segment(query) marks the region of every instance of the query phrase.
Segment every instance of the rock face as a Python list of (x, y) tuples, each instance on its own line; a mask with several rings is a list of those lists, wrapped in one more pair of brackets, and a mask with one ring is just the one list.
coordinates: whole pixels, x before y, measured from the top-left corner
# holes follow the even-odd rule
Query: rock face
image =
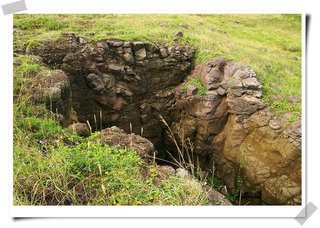
[(89, 121), (93, 131), (110, 126), (117, 126), (128, 132), (141, 133), (153, 142), (157, 148), (161, 148), (163, 128), (162, 124), (159, 120), (159, 114), (169, 118), (174, 100), (174, 87), (181, 83), (190, 72), (192, 68), (192, 61), (195, 50), (190, 47), (175, 46), (167, 47), (163, 46), (159, 47), (152, 43), (136, 41), (131, 42), (116, 40), (108, 40), (90, 44), (82, 44), (79, 37), (72, 35), (67, 35), (55, 43), (51, 42), (45, 44), (34, 51), (48, 63), (60, 64), (61, 68), (68, 77), (71, 86), (72, 96), (72, 106), (77, 114), (78, 121), (85, 123)]
[(193, 153), (200, 157), (200, 161), (208, 164), (207, 160), (212, 156), (212, 140), (223, 131), (228, 120), (230, 114), (234, 114), (242, 116), (238, 118), (247, 118), (253, 113), (265, 107), (259, 97), (262, 93), (260, 84), (257, 80), (256, 75), (249, 69), (241, 66), (234, 62), (221, 58), (215, 58), (207, 63), (196, 66), (193, 72), (194, 77), (200, 77), (203, 84), (209, 91), (203, 96), (198, 95), (190, 96), (187, 89), (187, 94), (183, 94), (177, 99), (177, 103), (182, 112), (181, 117), (178, 122), (174, 122), (172, 126), (175, 136), (181, 139), (186, 139), (191, 140), (193, 147)]
[[(183, 80), (189, 75), (193, 66), (192, 62), (195, 50), (187, 46), (158, 46), (152, 43), (136, 41), (106, 40), (91, 44), (74, 35), (65, 35), (61, 40), (47, 43), (35, 50), (45, 63), (60, 67), (64, 71), (58, 71), (50, 77), (49, 84), (47, 79), (39, 78), (38, 84), (43, 86), (42, 95), (52, 111), (58, 110), (64, 117), (66, 125), (76, 122), (89, 122), (93, 132), (111, 126), (118, 126), (103, 130), (102, 142), (128, 149), (140, 150), (141, 156), (153, 155), (156, 147), (159, 156), (164, 157), (167, 151), (178, 158), (177, 145), (187, 161), (189, 155), (198, 166), (222, 179), (228, 188), (228, 192), (235, 194), (241, 190), (242, 194), (261, 198), (265, 204), (301, 204), (301, 120), (288, 127), (284, 126), (270, 114), (261, 99), (263, 95), (260, 84), (254, 72), (249, 68), (223, 58), (215, 58), (204, 64), (197, 65), (193, 70), (190, 78), (199, 78), (207, 90), (206, 95), (200, 95), (196, 86), (189, 86), (185, 91), (181, 89)], [(213, 193), (212, 199), (223, 199), (219, 194)]]
[[(262, 200), (268, 204), (301, 204), (301, 146), (297, 141), (291, 142), (283, 137), (282, 133), (275, 130), (269, 126), (270, 114), (260, 111), (243, 120), (239, 120), (238, 116), (230, 116), (227, 124), (224, 130), (213, 141), (213, 149), (214, 153), (212, 155), (216, 165), (217, 175), (224, 180), (232, 191), (235, 191), (237, 180), (246, 180), (242, 188), (244, 192), (248, 192), (251, 195), (261, 195)], [(240, 166), (243, 167), (240, 171)]]
[(209, 91), (203, 96), (186, 94), (182, 94), (177, 101), (182, 111), (181, 117), (178, 122), (173, 122), (171, 126), (176, 137), (183, 144), (192, 144), (192, 153), (201, 164), (202, 168), (206, 167), (208, 171), (214, 171), (216, 175), (224, 181), (230, 192), (235, 194), (240, 191), (245, 194), (260, 197), (267, 204), (301, 204), (301, 129), (300, 120), (284, 131), (282, 127), (265, 108), (261, 100), (262, 96), (261, 85), (258, 81), (253, 71), (234, 62), (220, 58), (216, 58), (205, 64), (196, 66), (193, 72), (194, 77), (200, 77), (203, 83)]

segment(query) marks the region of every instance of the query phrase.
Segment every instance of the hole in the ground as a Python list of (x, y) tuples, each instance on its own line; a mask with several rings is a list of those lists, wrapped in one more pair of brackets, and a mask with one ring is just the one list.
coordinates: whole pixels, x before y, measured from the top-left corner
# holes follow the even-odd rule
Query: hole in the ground
[[(89, 124), (92, 131), (98, 131), (107, 127), (116, 126), (128, 133), (134, 133), (150, 140), (153, 144), (157, 152), (156, 159), (159, 164), (185, 168), (195, 175), (201, 176), (202, 169), (210, 169), (208, 160), (212, 160), (210, 152), (210, 145), (214, 136), (221, 132), (227, 120), (227, 105), (225, 101), (225, 91), (220, 87), (219, 95), (214, 93), (205, 97), (194, 83), (184, 88), (180, 85), (191, 73), (194, 67), (193, 62), (195, 51), (191, 46), (158, 46), (150, 43), (140, 42), (127, 42), (110, 40), (82, 47), (79, 51), (67, 52), (61, 63), (61, 68), (68, 77), (71, 88), (72, 109), (66, 117), (67, 125), (75, 121)], [(200, 72), (195, 72), (191, 80), (200, 83)], [(51, 104), (50, 108), (59, 108)], [(215, 116), (216, 109), (221, 110)], [(188, 99), (194, 95), (196, 99)]]
[[(187, 46), (159, 46), (147, 42), (133, 41), (108, 40), (90, 44), (83, 43), (77, 36), (71, 35), (67, 40), (42, 46), (35, 50), (35, 54), (40, 55), (45, 63), (52, 64), (63, 71), (56, 74), (54, 85), (46, 91), (50, 99), (48, 108), (53, 111), (58, 110), (64, 117), (63, 124), (67, 126), (75, 122), (88, 123), (93, 132), (115, 125), (128, 133), (132, 132), (150, 140), (158, 152), (157, 156), (159, 164), (185, 167), (191, 171), (201, 169), (198, 173), (200, 180), (203, 176), (223, 180), (222, 186), (226, 185), (228, 193), (234, 196), (234, 202), (260, 204), (260, 200), (272, 204), (279, 203), (296, 204), (301, 201), (299, 183), (301, 175), (295, 167), (299, 167), (299, 143), (295, 144), (300, 137), (293, 135), (294, 143), (278, 136), (281, 128), (268, 112), (263, 110), (261, 85), (252, 70), (237, 63), (223, 58), (216, 58), (204, 64), (193, 65), (195, 50)], [(291, 163), (282, 158), (282, 154), (290, 154), (290, 159), (294, 158)], [(281, 183), (285, 183), (287, 192), (283, 193)], [(187, 76), (189, 82), (183, 83)], [(291, 145), (286, 147), (280, 145)]]
[[(215, 175), (212, 163), (211, 145), (213, 138), (223, 130), (228, 118), (225, 90), (220, 86), (213, 89), (220, 89), (212, 92), (207, 95), (201, 94), (195, 83), (183, 88), (180, 84), (194, 71), (190, 81), (202, 83), (200, 76), (205, 70), (206, 65), (201, 65), (194, 69), (193, 60), (195, 52), (193, 48), (180, 46), (165, 47), (143, 42), (127, 42), (110, 40), (82, 47), (79, 51), (67, 52), (59, 66), (66, 74), (70, 83), (71, 92), (64, 95), (70, 96), (72, 109), (65, 113), (66, 126), (74, 121), (89, 124), (91, 131), (98, 131), (112, 126), (116, 126), (122, 129), (127, 133), (134, 133), (150, 140), (153, 144), (157, 152), (156, 159), (158, 164), (184, 168), (201, 180), (211, 175)], [(69, 105), (56, 102), (50, 105), (51, 110), (59, 109), (68, 110), (64, 106)], [(224, 64), (224, 60), (218, 59), (218, 68)], [(201, 85), (206, 88), (211, 85)], [(56, 62), (48, 60), (48, 63)]]

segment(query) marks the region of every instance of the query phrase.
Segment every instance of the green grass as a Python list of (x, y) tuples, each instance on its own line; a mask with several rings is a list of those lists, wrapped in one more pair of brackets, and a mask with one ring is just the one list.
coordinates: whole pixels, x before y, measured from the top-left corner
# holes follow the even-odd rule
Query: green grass
[[(136, 152), (113, 148), (93, 142), (102, 133), (97, 133), (86, 140), (66, 132), (57, 125), (52, 124), (51, 120), (45, 119), (40, 121), (25, 119), (22, 124), (29, 124), (46, 130), (46, 135), (41, 135), (41, 139), (46, 141), (46, 150), (44, 154), (38, 143), (39, 136), (37, 131), (31, 133), (29, 128), (15, 128), (14, 163), (14, 205), (21, 205), (209, 205), (206, 193), (195, 186), (190, 185), (184, 180), (178, 177), (172, 176), (163, 179), (162, 183), (155, 183), (156, 174), (154, 166), (144, 163)], [(67, 146), (63, 142), (67, 137), (69, 141), (74, 142), (75, 146)], [(24, 143), (23, 139), (27, 139), (28, 143)], [(145, 172), (146, 176), (141, 175)]]
[(194, 86), (198, 89), (198, 93), (201, 95), (205, 95), (207, 91), (207, 89), (203, 84), (200, 78), (198, 77), (191, 79), (186, 82), (182, 88), (184, 89), (182, 90), (187, 90), (189, 86), (193, 85)]
[(45, 40), (57, 39), (65, 32), (73, 32), (87, 39), (91, 42), (109, 38), (117, 38), (127, 40), (143, 40), (161, 44), (175, 44), (173, 35), (175, 31), (180, 30), (185, 34), (179, 44), (185, 45), (189, 44), (197, 48), (196, 62), (204, 62), (214, 57), (219, 56), (242, 62), (252, 68), (257, 74), (263, 85), (264, 101), (273, 109), (275, 114), (280, 114), (288, 112), (295, 113), (301, 113), (301, 102), (288, 102), (292, 96), (301, 96), (301, 16), (297, 14), (258, 14), (202, 15), (128, 15), (124, 14), (118, 15), (111, 14), (103, 15), (27, 15), (19, 14), (14, 16), (14, 27), (16, 31), (14, 35), (15, 45), (29, 49)]
[[(58, 125), (51, 114), (45, 109), (45, 105), (34, 101), (31, 89), (35, 74), (50, 75), (51, 70), (36, 61), (22, 55), (16, 55), (14, 70), (14, 205), (82, 204), (103, 205), (208, 205), (204, 192), (191, 186), (187, 182), (175, 177), (166, 178), (159, 184), (155, 184), (156, 175), (154, 166), (144, 164), (134, 151), (124, 151), (93, 143), (97, 135), (84, 139), (68, 132)], [(141, 40), (168, 45), (172, 44), (191, 45), (197, 48), (196, 63), (202, 63), (214, 57), (219, 56), (238, 61), (251, 67), (256, 73), (263, 86), (264, 100), (273, 110), (274, 114), (293, 113), (289, 121), (293, 123), (301, 111), (301, 102), (287, 102), (293, 96), (301, 98), (301, 17), (296, 15), (129, 15), (46, 15), (18, 14), (14, 16), (14, 45), (28, 52), (45, 40), (56, 40), (65, 32), (73, 32), (93, 42), (101, 39), (116, 38), (127, 40)], [(193, 79), (184, 86), (194, 84), (201, 94), (205, 93), (205, 89), (198, 79)], [(179, 43), (174, 41), (173, 33), (179, 29), (185, 34)], [(38, 142), (40, 140), (46, 141), (47, 154), (44, 154)], [(140, 174), (144, 172), (148, 173), (145, 177)]]
[[(14, 142), (13, 165), (14, 173), (13, 177), (14, 189), (13, 196), (15, 205), (210, 205), (204, 190), (177, 176), (168, 176), (159, 181), (154, 164), (143, 161), (136, 152), (113, 148), (98, 143), (101, 133), (96, 133), (86, 139), (73, 134), (64, 129), (54, 120), (54, 116), (46, 109), (44, 104), (35, 102), (29, 89), (36, 74), (46, 75), (50, 74), (50, 70), (35, 61), (23, 56), (16, 56), (15, 60), (14, 77), (14, 129), (13, 136)], [(40, 140), (46, 142), (43, 146), (39, 144)]]

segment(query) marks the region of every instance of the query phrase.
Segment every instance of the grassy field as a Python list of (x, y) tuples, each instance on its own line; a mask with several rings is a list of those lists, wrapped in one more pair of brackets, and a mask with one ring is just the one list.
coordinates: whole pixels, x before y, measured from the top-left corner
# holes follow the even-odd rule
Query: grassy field
[[(50, 69), (38, 62), (22, 55), (16, 55), (14, 61), (14, 204), (19, 205), (76, 204), (121, 205), (125, 204), (138, 205), (208, 205), (204, 192), (193, 188), (177, 177), (167, 179), (160, 185), (154, 185), (155, 172), (152, 164), (146, 167), (134, 151), (116, 151), (105, 146), (90, 143), (99, 133), (86, 140), (66, 131), (59, 126), (51, 114), (46, 111), (44, 105), (35, 103), (31, 98), (30, 89), (33, 77), (39, 73), (50, 73)], [(301, 17), (297, 15), (25, 15), (14, 15), (14, 47), (24, 48), (27, 52), (44, 40), (58, 39), (65, 32), (73, 32), (93, 42), (101, 39), (116, 38), (127, 40), (142, 40), (164, 44), (188, 44), (197, 47), (196, 62), (200, 63), (216, 56), (221, 56), (242, 62), (254, 70), (263, 85), (264, 100), (275, 114), (292, 113), (292, 122), (301, 112)], [(114, 157), (114, 163), (105, 162), (105, 153), (111, 157), (115, 154), (122, 154), (123, 156)], [(174, 41), (173, 33), (179, 30), (184, 34), (180, 41)], [(147, 170), (149, 178), (141, 177), (140, 170)], [(46, 150), (39, 145), (39, 140), (46, 140)], [(72, 142), (74, 146), (67, 145), (65, 141)], [(83, 156), (84, 152), (91, 156)]]

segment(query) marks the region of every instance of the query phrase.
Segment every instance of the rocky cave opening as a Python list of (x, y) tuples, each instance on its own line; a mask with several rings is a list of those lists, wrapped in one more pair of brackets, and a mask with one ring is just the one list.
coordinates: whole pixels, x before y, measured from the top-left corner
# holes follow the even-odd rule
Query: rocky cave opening
[[(68, 34), (61, 40), (47, 43), (34, 49), (33, 54), (40, 56), (45, 63), (58, 70), (46, 82), (39, 80), (39, 84), (49, 84), (43, 93), (51, 100), (47, 104), (51, 111), (60, 113), (63, 117), (62, 124), (67, 127), (81, 123), (90, 126), (92, 131), (98, 131), (115, 125), (127, 133), (134, 133), (150, 140), (158, 152), (159, 164), (169, 160), (171, 165), (180, 159), (178, 147), (184, 151), (186, 161), (192, 155), (193, 165), (200, 167), (203, 172), (210, 173), (223, 181), (229, 192), (235, 195), (239, 193), (250, 198), (252, 204), (301, 204), (301, 133), (298, 126), (294, 125), (286, 129), (280, 126), (262, 102), (262, 87), (255, 74), (251, 69), (236, 62), (217, 57), (202, 64), (194, 65), (195, 48), (188, 46), (174, 45), (170, 46), (158, 45), (147, 42), (135, 41), (108, 40), (91, 43), (73, 34)], [(207, 89), (206, 94), (200, 94), (196, 86), (183, 87), (185, 79), (199, 79)]]

